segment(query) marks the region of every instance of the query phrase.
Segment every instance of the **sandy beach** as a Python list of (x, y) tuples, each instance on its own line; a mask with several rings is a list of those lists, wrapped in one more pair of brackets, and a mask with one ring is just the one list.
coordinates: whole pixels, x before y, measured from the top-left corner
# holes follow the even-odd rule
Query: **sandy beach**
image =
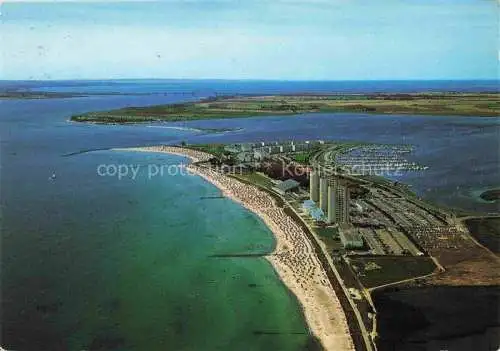
[[(326, 350), (354, 350), (354, 345), (349, 332), (346, 318), (339, 301), (318, 258), (315, 253), (312, 245), (303, 229), (279, 207), (271, 196), (255, 187), (245, 184), (214, 170), (191, 163), (187, 168), (192, 172), (202, 177), (219, 188), (225, 196), (239, 203), (259, 216), (275, 235), (276, 245), (274, 251), (266, 256), (283, 282), (297, 298), (302, 307), (307, 323), (312, 334), (318, 338)], [(154, 152), (163, 152), (188, 157), (194, 162), (208, 161), (213, 156), (203, 152), (183, 148), (166, 146), (153, 146), (151, 147), (129, 148), (128, 151)]]
[(151, 146), (147, 147), (143, 147), (121, 148), (115, 148), (111, 150), (120, 151), (120, 150), (125, 151), (148, 152), (154, 152), (167, 153), (185, 157), (189, 158), (193, 162), (202, 162), (207, 161), (213, 157), (213, 156), (207, 153), (184, 148), (168, 146)]

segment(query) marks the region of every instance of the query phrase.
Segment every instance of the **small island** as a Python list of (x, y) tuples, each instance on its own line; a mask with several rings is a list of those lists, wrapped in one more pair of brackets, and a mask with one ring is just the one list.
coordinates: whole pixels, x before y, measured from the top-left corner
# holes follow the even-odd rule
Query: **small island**
[(312, 95), (308, 94), (292, 95), (221, 97), (208, 98), (201, 101), (142, 107), (128, 107), (109, 111), (93, 112), (72, 116), (71, 120), (81, 122), (106, 123), (132, 123), (162, 121), (180, 121), (261, 116), (292, 115), (311, 113), (336, 113), (341, 112), (356, 113), (417, 115), (468, 116), (500, 116), (500, 102), (498, 93), (463, 93), (447, 92), (445, 93), (417, 93), (405, 94), (401, 93), (387, 94), (383, 93), (367, 94), (334, 94)]

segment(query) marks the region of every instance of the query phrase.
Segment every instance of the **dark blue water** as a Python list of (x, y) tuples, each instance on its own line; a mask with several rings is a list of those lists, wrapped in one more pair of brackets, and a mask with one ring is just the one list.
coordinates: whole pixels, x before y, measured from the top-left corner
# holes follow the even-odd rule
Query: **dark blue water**
[[(477, 195), (483, 189), (499, 186), (498, 154), (500, 126), (496, 118), (474, 117), (386, 116), (355, 114), (326, 114), (184, 122), (126, 126), (104, 126), (69, 123), (68, 118), (73, 114), (133, 105), (147, 105), (190, 100), (215, 94), (315, 92), (422, 91), (450, 90), (465, 91), (496, 90), (495, 82), (268, 82), (187, 81), (132, 81), (72, 82), (0, 82), (0, 88), (103, 93), (122, 92), (129, 95), (92, 95), (87, 97), (37, 100), (0, 100), (2, 272), (3, 343), (13, 349), (34, 350), (62, 350), (95, 347), (132, 350), (159, 349), (237, 349), (247, 346), (253, 349), (301, 349), (308, 340), (305, 325), (296, 302), (279, 282), (267, 262), (262, 260), (213, 261), (207, 258), (210, 254), (225, 252), (250, 252), (271, 250), (271, 234), (257, 218), (230, 201), (222, 200), (218, 203), (200, 201), (199, 194), (214, 195), (218, 191), (198, 178), (167, 177), (150, 179), (142, 172), (137, 180), (99, 177), (95, 169), (101, 164), (177, 164), (180, 159), (176, 157), (105, 151), (110, 148), (166, 143), (237, 142), (261, 140), (308, 139), (346, 140), (414, 144), (416, 149), (412, 159), (430, 167), (427, 171), (408, 173), (398, 177), (427, 199), (448, 206), (479, 212), (498, 212), (497, 204), (482, 201)], [(236, 130), (218, 133), (169, 127), (232, 128)], [(257, 336), (252, 332), (261, 330), (281, 332), (273, 336)], [(56, 180), (48, 180), (54, 172)], [(78, 153), (97, 149), (102, 151)]]

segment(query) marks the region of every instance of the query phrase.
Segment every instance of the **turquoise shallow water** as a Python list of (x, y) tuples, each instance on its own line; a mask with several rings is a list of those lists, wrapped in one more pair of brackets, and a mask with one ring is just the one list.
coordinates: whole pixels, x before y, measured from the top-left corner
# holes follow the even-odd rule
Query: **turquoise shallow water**
[[(5, 212), (9, 230), (4, 241), (3, 300), (13, 303), (3, 314), (5, 346), (15, 346), (20, 350), (298, 350), (308, 342), (308, 332), (297, 302), (278, 279), (270, 264), (264, 258), (219, 258), (211, 255), (270, 252), (274, 244), (272, 234), (258, 217), (228, 199), (203, 199), (199, 197), (221, 194), (219, 190), (197, 176), (160, 176), (148, 178), (147, 166), (151, 164), (177, 164), (184, 159), (176, 156), (130, 152), (100, 151), (65, 158), (66, 168), (53, 180), (47, 180), (45, 189), (37, 189), (38, 199), (31, 203), (17, 204), (25, 209), (24, 218), (8, 216), (10, 210), (16, 210), (15, 204)], [(96, 175), (96, 165), (119, 164), (141, 165), (136, 180)], [(19, 191), (35, 191), (28, 188)]]

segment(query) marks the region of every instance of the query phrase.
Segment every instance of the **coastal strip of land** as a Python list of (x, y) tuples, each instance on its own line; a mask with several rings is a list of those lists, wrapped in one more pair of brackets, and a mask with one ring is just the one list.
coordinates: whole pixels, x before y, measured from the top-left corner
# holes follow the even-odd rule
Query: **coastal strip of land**
[(334, 94), (314, 95), (310, 94), (294, 95), (220, 97), (207, 98), (200, 101), (141, 107), (129, 107), (108, 111), (92, 112), (72, 116), (71, 121), (84, 122), (118, 124), (160, 121), (182, 121), (263, 116), (291, 115), (317, 113), (358, 113), (381, 114), (415, 115), (454, 116), (475, 116), (496, 117), (500, 116), (500, 94), (496, 92), (470, 93), (442, 92), (444, 93), (419, 93), (403, 94), (399, 93), (353, 94)]
[(195, 93), (172, 92), (164, 93), (152, 93), (148, 92), (144, 93), (136, 92), (131, 93), (103, 91), (98, 92), (86, 91), (77, 92), (53, 91), (43, 91), (21, 90), (0, 90), (0, 100), (17, 99), (35, 100), (46, 99), (55, 99), (76, 98), (94, 96), (146, 96), (157, 95), (169, 96), (173, 95), (178, 96), (186, 96), (191, 97), (195, 96)]
[(173, 154), (190, 158), (194, 162), (187, 166), (188, 169), (218, 187), (225, 196), (242, 205), (259, 216), (275, 235), (276, 243), (274, 251), (264, 257), (271, 263), (281, 280), (297, 298), (302, 307), (305, 318), (312, 334), (319, 339), (323, 347), (327, 350), (355, 350), (354, 345), (342, 306), (312, 245), (303, 229), (277, 205), (274, 199), (268, 194), (254, 186), (246, 184), (212, 169), (199, 164), (212, 158), (211, 154), (200, 151), (177, 147), (163, 146), (153, 146), (149, 147), (131, 148), (122, 150), (148, 152), (159, 152)]

